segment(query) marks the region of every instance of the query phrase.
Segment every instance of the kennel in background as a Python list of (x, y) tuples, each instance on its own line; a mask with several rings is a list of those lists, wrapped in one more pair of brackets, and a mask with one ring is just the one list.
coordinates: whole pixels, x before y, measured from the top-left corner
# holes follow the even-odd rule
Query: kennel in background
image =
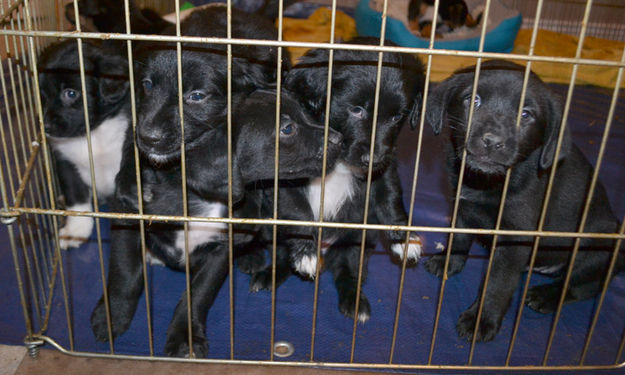
[[(396, 277), (392, 283), (395, 291), (389, 292), (382, 287), (374, 294), (389, 300), (380, 302), (380, 307), (365, 328), (350, 322), (347, 333), (338, 338), (345, 349), (345, 360), (324, 354), (324, 343), (336, 341), (325, 336), (342, 330), (320, 325), (318, 306), (323, 305), (323, 280), (314, 282), (314, 293), (309, 289), (301, 295), (311, 299), (307, 307), (311, 321), (299, 322), (308, 331), (305, 359), (291, 360), (281, 356), (289, 345), (281, 342), (275, 317), (285, 312), (276, 293), (242, 301), (241, 288), (234, 285), (238, 271), (231, 269), (220, 308), (228, 322), (218, 332), (229, 347), (223, 357), (212, 358), (215, 337), (208, 336), (211, 351), (208, 359), (173, 359), (160, 356), (153, 331), (161, 329), (154, 324), (158, 319), (158, 304), (164, 300), (141, 301), (139, 309), (145, 310), (147, 326), (140, 329), (143, 335), (131, 339), (125, 344), (129, 347), (135, 344), (146, 350), (141, 353), (116, 349), (118, 342), (97, 346), (86, 342), (81, 332), (90, 328), (81, 308), (91, 311), (93, 306), (85, 304), (79, 292), (80, 248), (67, 252), (58, 249), (58, 230), (65, 215), (88, 215), (97, 218), (91, 253), (95, 258), (88, 276), (100, 295), (106, 274), (107, 219), (120, 217), (119, 213), (96, 210), (94, 213), (66, 212), (59, 203), (52, 159), (43, 134), (41, 111), (37, 92), (36, 58), (44, 48), (58, 38), (184, 41), (197, 39), (174, 36), (165, 38), (130, 34), (81, 33), (72, 30), (64, 19), (64, 2), (54, 0), (7, 0), (0, 3), (2, 64), (0, 65), (0, 83), (2, 87), (0, 142), (3, 143), (0, 157), (1, 233), (7, 243), (0, 246), (0, 261), (13, 272), (4, 272), (2, 288), (7, 296), (0, 319), (6, 319), (6, 327), (21, 321), (25, 346), (34, 357), (43, 344), (74, 356), (225, 363), (407, 370), (411, 369), (488, 370), (617, 369), (625, 365), (622, 355), (625, 345), (624, 327), (615, 325), (595, 333), (595, 329), (605, 321), (619, 320), (623, 310), (619, 303), (625, 294), (622, 278), (617, 277), (618, 290), (612, 302), (604, 303), (608, 285), (593, 304), (579, 308), (588, 310), (587, 318), (576, 321), (583, 326), (579, 335), (572, 334), (574, 343), (560, 340), (557, 334), (562, 308), (548, 321), (540, 320), (549, 330), (540, 345), (535, 344), (530, 337), (525, 345), (540, 346), (545, 354), (537, 362), (514, 357), (516, 340), (537, 321), (522, 320), (528, 314), (520, 303), (512, 314), (502, 361), (474, 360), (474, 355), (481, 350), (479, 343), (465, 341), (461, 359), (437, 354), (443, 345), (463, 346), (455, 340), (453, 324), (445, 324), (445, 316), (451, 314), (451, 322), (467, 306), (450, 306), (448, 285), (458, 287), (453, 280), (435, 280), (423, 274), (423, 267), (408, 268), (405, 263), (390, 264), (388, 268)], [(587, 35), (624, 41), (625, 5), (616, 0), (506, 0), (524, 14), (524, 26), (536, 30), (541, 27), (580, 37), (576, 54), (572, 57), (538, 56), (534, 54), (537, 33), (533, 33), (528, 54), (457, 52), (456, 51), (372, 46), (370, 49), (382, 52), (418, 53), (424, 57), (428, 79), (432, 68), (430, 56), (481, 58), (511, 58), (533, 64), (551, 63), (571, 68), (563, 88), (565, 114), (578, 109), (574, 103), (579, 69), (592, 66), (614, 71), (613, 86), (601, 92), (607, 97), (602, 107), (602, 124), (592, 124), (593, 129), (600, 128), (598, 141), (591, 145), (598, 151), (590, 156), (597, 167), (597, 177), (603, 163), (614, 163), (609, 171), (615, 178), (623, 177), (622, 160), (614, 160), (609, 144), (616, 136), (623, 137), (623, 69), (625, 68), (625, 50), (617, 61), (583, 57), (581, 45)], [(339, 223), (338, 226), (370, 230), (402, 229), (433, 236), (431, 242), (426, 242), (426, 253), (434, 253), (438, 238), (442, 243), (449, 233), (470, 232), (496, 236), (518, 234), (515, 230), (454, 229), (457, 206), (445, 225), (423, 225), (415, 217), (423, 212), (415, 212), (415, 197), (429, 168), (423, 165), (430, 139), (423, 118), (417, 132), (413, 133), (414, 141), (403, 147), (412, 148), (404, 187), (411, 221), (400, 227)], [(263, 335), (251, 339), (244, 334), (254, 328), (242, 311), (248, 302), (250, 307), (257, 306), (260, 298), (269, 317), (264, 323)], [(550, 233), (539, 230), (523, 234), (547, 238), (548, 236), (566, 236), (576, 238), (599, 236), (616, 240), (614, 255), (625, 237), (623, 225), (616, 234)], [(270, 41), (270, 44), (285, 47), (357, 48), (349, 45), (333, 46), (329, 43)], [(590, 358), (597, 335), (606, 340), (601, 342), (610, 348), (611, 360)], [(572, 345), (580, 350), (572, 354), (569, 362), (550, 362), (550, 352)], [(415, 337), (414, 351), (401, 341), (406, 330), (425, 324), (432, 330), (409, 333)], [(207, 218), (122, 215), (134, 220), (204, 220)], [(380, 357), (358, 356), (360, 347), (374, 342), (382, 353)], [(426, 296), (421, 291), (411, 295), (414, 281), (429, 283), (424, 289), (437, 289)], [(275, 219), (255, 220), (262, 225), (292, 225), (298, 223)], [(162, 1), (145, 1), (145, 4), (162, 12), (171, 11), (180, 5), (160, 8)], [(412, 315), (410, 310), (425, 306), (430, 315)], [(305, 224), (323, 228), (337, 223), (311, 222)], [(168, 270), (153, 270), (151, 282)], [(287, 286), (300, 295), (298, 280)], [(375, 318), (384, 319), (388, 324), (379, 330)], [(599, 108), (588, 94), (588, 108)], [(233, 41), (230, 43), (255, 44), (263, 41)], [(477, 283), (484, 267), (476, 267)], [(298, 309), (296, 297), (293, 304), (285, 309)], [(215, 220), (234, 224), (238, 219)], [(458, 201), (460, 190), (450, 193)], [(338, 3), (326, 1), (335, 10)], [(413, 306), (415, 295), (423, 294)], [(335, 300), (328, 303), (336, 311)], [(209, 320), (207, 332), (213, 329)], [(178, 291), (170, 299), (177, 300)], [(226, 39), (212, 42), (227, 43)]]

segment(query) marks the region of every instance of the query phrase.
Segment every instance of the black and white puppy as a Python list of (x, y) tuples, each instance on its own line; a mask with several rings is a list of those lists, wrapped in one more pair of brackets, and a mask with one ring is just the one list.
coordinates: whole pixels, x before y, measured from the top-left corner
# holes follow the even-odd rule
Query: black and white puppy
[[(364, 222), (364, 210), (368, 167), (372, 163), (372, 181), (370, 197), (368, 223), (407, 225), (407, 216), (403, 205), (401, 188), (396, 168), (396, 139), (403, 123), (408, 120), (414, 127), (418, 121), (423, 80), (422, 65), (409, 54), (384, 53), (373, 161), (370, 157), (378, 52), (335, 50), (334, 57), (329, 125), (343, 135), (343, 146), (339, 160), (326, 177), (323, 217), (325, 221), (360, 223)], [(362, 231), (356, 230), (325, 228), (323, 232), (324, 266), (333, 273), (339, 296), (339, 310), (346, 315), (353, 317), (355, 310)], [(325, 116), (325, 106), (327, 95), (328, 63), (329, 51), (322, 48), (307, 52), (287, 75), (284, 86), (299, 94), (311, 112), (322, 122)], [(277, 262), (278, 284), (290, 275), (289, 263), (303, 276), (314, 277), (317, 267), (317, 228), (293, 227), (281, 228), (280, 235), (282, 250)], [(279, 214), (281, 219), (306, 220), (318, 220), (320, 216), (321, 179), (317, 178), (300, 187), (286, 187), (280, 190)], [(406, 233), (398, 231), (384, 231), (394, 254), (416, 260), (421, 255), (421, 242), (416, 235), (411, 236), (409, 247), (404, 248)], [(253, 276), (251, 290), (271, 289), (270, 266)], [(366, 276), (368, 257), (376, 243), (377, 233), (368, 230), (363, 268)], [(358, 319), (363, 322), (370, 317), (370, 306), (365, 295), (361, 292)], [(378, 45), (380, 40), (373, 38), (355, 38), (348, 43)]]
[[(77, 211), (92, 211), (92, 187), (83, 100), (84, 95), (87, 99), (93, 157), (93, 162), (98, 199), (104, 200), (113, 195), (115, 176), (119, 170), (121, 158), (121, 152), (129, 127), (129, 112), (127, 63), (125, 59), (88, 42), (83, 42), (83, 48), (86, 92), (82, 91), (81, 84), (77, 43), (73, 40), (67, 40), (53, 45), (45, 50), (40, 58), (39, 69), (39, 79), (46, 136), (52, 147), (55, 158), (55, 169), (67, 209)], [(95, 222), (91, 217), (69, 216), (60, 231), (60, 246), (64, 249), (79, 246), (89, 238)]]
[[(518, 129), (516, 123), (525, 68), (507, 61), (487, 61), (482, 66), (475, 101), (471, 103), (474, 74), (474, 66), (460, 71), (436, 87), (429, 98), (426, 117), (437, 135), (444, 130), (447, 138), (447, 167), (453, 188), (457, 187), (462, 153), (466, 150), (467, 156), (457, 221), (457, 228), (494, 228), (507, 169), (511, 168), (510, 182), (501, 224), (502, 229), (537, 230), (551, 168), (557, 168), (543, 230), (575, 232), (579, 227), (593, 168), (565, 130), (558, 161), (554, 161), (562, 116), (562, 108), (557, 98), (535, 74), (531, 73)], [(494, 338), (509, 307), (513, 294), (518, 287), (521, 274), (527, 269), (534, 238), (525, 236), (499, 236), (477, 335), (477, 341), (488, 341)], [(550, 313), (556, 309), (562, 291), (563, 275), (574, 244), (574, 238), (542, 237), (535, 265), (537, 272), (551, 273), (556, 279), (555, 283), (536, 286), (529, 290), (525, 303), (537, 312)], [(609, 260), (615, 245), (611, 240), (586, 238), (581, 240), (565, 299), (566, 303), (593, 297), (598, 293), (605, 278)], [(599, 182), (595, 189), (584, 232), (615, 233), (619, 225), (611, 209), (603, 186)], [(472, 243), (475, 238), (488, 246), (492, 239), (457, 233), (453, 237), (448, 276), (461, 272)], [(480, 296), (459, 318), (456, 328), (460, 336), (469, 339), (473, 337)], [(425, 264), (428, 271), (441, 277), (443, 273), (445, 254), (437, 254)], [(472, 105), (474, 110), (470, 133), (466, 134), (468, 114)], [(625, 262), (622, 257), (617, 261), (616, 272), (625, 268)]]
[[(182, 75), (188, 211), (189, 216), (220, 218), (227, 216), (228, 193), (227, 154), (227, 71), (225, 46), (201, 44), (184, 44), (182, 48)], [(176, 49), (169, 46), (150, 49), (139, 65), (138, 78), (142, 86), (138, 93), (137, 145), (142, 156), (141, 171), (144, 212), (174, 215), (184, 214), (180, 163), (182, 136), (177, 88)], [(233, 48), (232, 83), (233, 133), (233, 153), (232, 188), (235, 217), (259, 218), (261, 194), (244, 189), (248, 182), (274, 178), (275, 93), (254, 92), (256, 87), (270, 87), (275, 81), (277, 56), (275, 48), (257, 47), (253, 48)], [(191, 350), (197, 358), (206, 356), (208, 348), (204, 332), (206, 315), (228, 272), (228, 226), (222, 223), (192, 222), (188, 224), (188, 249), (191, 278), (193, 345)], [(143, 286), (139, 226), (119, 219), (113, 223), (108, 283), (108, 296), (111, 307), (113, 338), (126, 331), (134, 315)], [(280, 178), (305, 178), (320, 174), (321, 170), (310, 169), (320, 164), (322, 127), (306, 126), (312, 122), (298, 102), (285, 97), (282, 108), (280, 144), (281, 148)], [(181, 223), (159, 223), (148, 226), (146, 239), (151, 256), (175, 269), (184, 269), (186, 261), (185, 238)], [(137, 212), (137, 190), (132, 142), (128, 142), (118, 177), (113, 209), (125, 212)], [(181, 25), (183, 35), (226, 36), (225, 7), (210, 7), (192, 13)], [(187, 328), (187, 299), (182, 297), (175, 311), (168, 330), (165, 354), (172, 356), (189, 356)], [(233, 33), (234, 37), (276, 39), (278, 33), (269, 21), (233, 10)], [(91, 317), (93, 331), (99, 340), (108, 340), (108, 329), (104, 302), (101, 298)], [(234, 242), (237, 250), (249, 243), (256, 234), (255, 226), (234, 225)], [(330, 149), (336, 156), (339, 150), (338, 144)]]

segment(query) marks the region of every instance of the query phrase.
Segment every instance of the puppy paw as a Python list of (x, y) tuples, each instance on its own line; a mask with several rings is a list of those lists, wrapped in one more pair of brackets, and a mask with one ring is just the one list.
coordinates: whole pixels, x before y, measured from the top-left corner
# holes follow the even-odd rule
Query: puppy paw
[(533, 287), (528, 290), (526, 295), (525, 304), (533, 310), (540, 313), (549, 314), (556, 311), (561, 294), (561, 285), (551, 284), (544, 284)]
[[(91, 315), (90, 321), (92, 330), (95, 336), (96, 340), (103, 342), (109, 342), (109, 335), (105, 304), (101, 298)], [(126, 304), (115, 304), (115, 308), (111, 309), (112, 338), (114, 339), (125, 332), (129, 328), (134, 312), (125, 311)]]
[(250, 282), (249, 288), (250, 292), (258, 292), (262, 290), (272, 290), (272, 275), (271, 268), (266, 268), (266, 269), (253, 273)]
[(310, 279), (314, 279), (316, 275), (317, 265), (318, 263), (316, 255), (303, 255), (294, 260), (293, 263), (296, 272), (305, 277)]
[[(356, 296), (355, 292), (354, 292), (340, 299), (339, 304), (339, 309), (341, 313), (350, 318), (353, 319), (355, 315), (356, 301)], [(360, 301), (358, 309), (358, 322), (363, 324), (369, 320), (371, 313), (371, 307), (369, 301), (365, 295), (361, 293), (360, 297)]]
[(244, 273), (249, 274), (253, 274), (263, 270), (265, 266), (265, 257), (262, 251), (255, 251), (245, 254), (237, 259), (237, 265), (239, 270)]
[(59, 244), (61, 249), (65, 250), (69, 248), (75, 248), (79, 247), (88, 240), (92, 232), (94, 225), (94, 219), (90, 217), (74, 216), (68, 216), (66, 223), (59, 231)]
[(421, 256), (423, 249), (423, 244), (421, 238), (415, 234), (411, 234), (409, 240), (407, 248), (405, 242), (400, 243), (396, 243), (390, 246), (393, 253), (400, 257), (401, 260), (404, 260), (404, 253), (409, 261), (418, 261)]
[[(445, 261), (445, 254), (436, 254), (431, 257), (425, 264), (425, 269), (430, 273), (434, 275), (442, 278), (443, 277)], [(466, 260), (466, 255), (451, 254), (450, 256), (448, 268), (447, 272), (447, 276), (451, 276), (456, 274), (460, 272), (463, 268), (465, 264)]]
[[(481, 342), (491, 341), (496, 335), (500, 327), (501, 319), (494, 319), (485, 311), (483, 310), (477, 334), (476, 341)], [(460, 337), (468, 340), (472, 340), (475, 329), (477, 310), (476, 308), (471, 307), (460, 315), (456, 325), (457, 332)]]
[(192, 354), (189, 350), (188, 333), (187, 328), (183, 329), (170, 330), (164, 349), (165, 355), (170, 357), (189, 358), (204, 358), (207, 356), (209, 347), (207, 340), (203, 332), (203, 329), (193, 327), (192, 340)]

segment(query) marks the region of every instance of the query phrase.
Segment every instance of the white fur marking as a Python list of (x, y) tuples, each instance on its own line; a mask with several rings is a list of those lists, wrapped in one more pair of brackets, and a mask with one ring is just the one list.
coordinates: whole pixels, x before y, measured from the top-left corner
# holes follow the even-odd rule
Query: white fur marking
[(443, 243), (441, 242), (435, 241), (435, 249), (441, 251), (445, 249), (445, 247)]
[[(119, 170), (122, 154), (122, 148), (129, 123), (128, 117), (123, 113), (105, 120), (91, 132), (91, 139), (96, 187), (98, 196), (106, 197), (114, 194), (115, 178)], [(87, 186), (91, 187), (91, 179), (87, 136), (68, 138), (48, 136), (53, 148), (75, 165), (82, 180)]]
[(359, 311), (358, 318), (358, 322), (362, 324), (366, 323), (369, 319), (370, 317), (368, 313), (360, 312)]
[[(190, 254), (199, 246), (212, 241), (220, 236), (224, 235), (224, 229), (228, 226), (224, 223), (218, 223), (196, 222), (191, 221), (188, 225), (188, 248)], [(223, 217), (226, 207), (224, 204), (216, 202), (207, 202), (204, 201), (196, 203), (190, 210), (190, 215), (198, 217), (218, 218)], [(181, 262), (185, 262), (185, 240), (184, 231), (182, 230), (177, 233), (175, 244), (175, 250)]]
[(538, 267), (534, 267), (533, 270), (534, 272), (546, 275), (557, 273), (559, 271), (566, 265), (562, 264), (556, 264), (558, 265), (546, 266)]
[[(352, 198), (354, 193), (354, 178), (352, 173), (348, 167), (344, 164), (339, 162), (334, 168), (332, 172), (326, 176), (325, 183), (324, 208), (324, 219), (331, 220), (337, 215), (344, 203)], [(308, 199), (313, 211), (315, 220), (319, 219), (320, 200), (321, 192), (321, 178), (316, 178), (309, 184)]]
[[(408, 246), (406, 253), (407, 259), (417, 261), (421, 256), (423, 250), (422, 245), (421, 239), (416, 235), (411, 234)], [(391, 245), (391, 250), (403, 260), (404, 255), (405, 243), (400, 244), (399, 243)]]
[[(61, 249), (76, 248), (87, 241), (94, 227), (94, 219), (90, 217), (80, 216), (68, 216), (65, 225), (59, 230), (59, 244)], [(92, 211), (92, 207), (90, 203), (83, 203), (68, 207), (68, 210), (75, 211)]]
[(316, 255), (305, 255), (300, 259), (295, 262), (295, 267), (297, 272), (304, 276), (309, 278), (313, 278), (316, 276), (317, 264), (318, 264)]

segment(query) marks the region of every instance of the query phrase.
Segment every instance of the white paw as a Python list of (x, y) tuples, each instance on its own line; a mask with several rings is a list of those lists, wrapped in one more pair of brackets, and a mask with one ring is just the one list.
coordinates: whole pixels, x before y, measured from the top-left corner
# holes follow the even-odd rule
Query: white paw
[(358, 317), (358, 322), (362, 324), (366, 323), (369, 320), (370, 316), (368, 313), (364, 312), (359, 312)]
[(299, 259), (295, 263), (295, 270), (300, 274), (309, 278), (314, 278), (316, 274), (317, 266), (318, 262), (317, 261), (317, 255), (306, 255)]
[(90, 236), (94, 226), (94, 219), (90, 217), (74, 216), (69, 216), (64, 227), (59, 230), (59, 240), (60, 248), (65, 250), (69, 248), (76, 248), (86, 242)]
[(420, 258), (423, 250), (423, 245), (420, 237), (415, 234), (411, 234), (408, 244), (408, 248), (405, 250), (405, 243), (399, 243), (391, 245), (392, 252), (399, 256), (403, 260), (405, 252), (408, 259), (416, 261)]

